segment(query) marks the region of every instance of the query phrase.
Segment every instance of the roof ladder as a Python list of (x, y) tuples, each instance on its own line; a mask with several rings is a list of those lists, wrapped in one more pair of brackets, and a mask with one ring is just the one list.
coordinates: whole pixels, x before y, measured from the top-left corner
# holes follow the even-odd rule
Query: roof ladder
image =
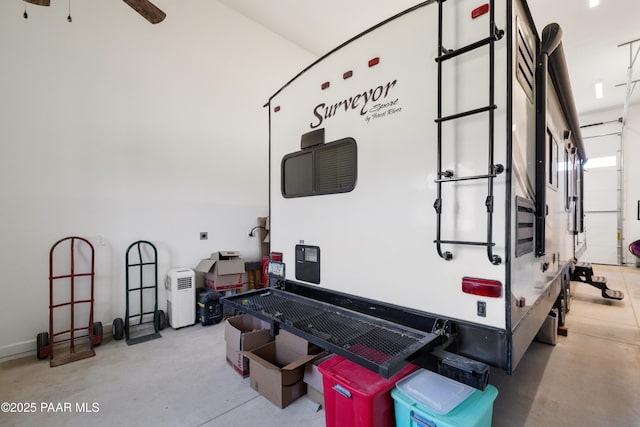
[[(443, 45), (443, 3), (447, 0), (438, 0), (439, 11), (438, 22), (438, 48), (439, 56), (435, 58), (438, 68), (437, 118), (434, 120), (437, 124), (437, 177), (435, 181), (437, 185), (437, 197), (433, 206), (437, 214), (436, 245), (439, 256), (448, 261), (453, 259), (453, 253), (449, 251), (444, 251), (441, 245), (459, 245), (486, 246), (489, 261), (494, 265), (502, 264), (502, 258), (493, 253), (493, 209), (494, 179), (505, 170), (502, 164), (494, 164), (494, 112), (497, 108), (495, 101), (495, 78), (494, 74), (495, 60), (495, 42), (501, 39), (504, 35), (504, 31), (497, 28), (495, 24), (494, 5), (494, 0), (489, 0), (489, 35), (485, 38), (472, 43), (466, 46), (453, 50), (446, 49)], [(489, 53), (489, 102), (486, 106), (446, 116), (442, 115), (443, 92), (442, 83), (443, 72), (442, 67), (444, 62), (451, 59), (475, 50), (488, 45)], [(441, 235), (442, 227), (442, 194), (443, 184), (462, 181), (487, 179), (487, 196), (485, 200), (485, 204), (487, 215), (487, 226), (486, 241), (443, 240)], [(488, 162), (487, 173), (480, 175), (456, 177), (452, 170), (442, 170), (442, 123), (487, 112), (489, 121), (488, 150)]]

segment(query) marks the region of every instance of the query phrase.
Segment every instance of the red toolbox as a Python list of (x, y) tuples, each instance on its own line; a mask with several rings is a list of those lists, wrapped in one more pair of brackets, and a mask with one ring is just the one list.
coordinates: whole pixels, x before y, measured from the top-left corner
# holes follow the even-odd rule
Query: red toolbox
[(326, 427), (393, 427), (395, 424), (393, 400), (389, 391), (395, 387), (396, 382), (418, 369), (416, 366), (410, 364), (389, 379), (383, 377), (378, 374), (344, 358), (336, 355), (317, 366), (323, 377), (324, 399)]

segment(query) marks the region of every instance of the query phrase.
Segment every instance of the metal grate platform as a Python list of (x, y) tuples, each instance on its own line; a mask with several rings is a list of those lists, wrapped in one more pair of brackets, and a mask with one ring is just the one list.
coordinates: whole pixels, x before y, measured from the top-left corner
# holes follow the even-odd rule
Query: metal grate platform
[(437, 335), (417, 330), (319, 301), (276, 289), (262, 289), (246, 293), (222, 298), (223, 303), (272, 323), (277, 323), (279, 327), (304, 338), (311, 342), (357, 363), (388, 378), (407, 365), (406, 359), (436, 340)]

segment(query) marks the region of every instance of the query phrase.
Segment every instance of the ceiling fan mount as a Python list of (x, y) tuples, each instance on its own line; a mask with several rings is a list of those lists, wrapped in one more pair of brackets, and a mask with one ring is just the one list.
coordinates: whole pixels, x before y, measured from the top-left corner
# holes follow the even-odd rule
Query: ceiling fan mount
[[(122, 0), (148, 21), (154, 25), (165, 20), (166, 14), (156, 6), (148, 0)], [(50, 6), (50, 0), (24, 0), (24, 1), (35, 5), (44, 6)]]

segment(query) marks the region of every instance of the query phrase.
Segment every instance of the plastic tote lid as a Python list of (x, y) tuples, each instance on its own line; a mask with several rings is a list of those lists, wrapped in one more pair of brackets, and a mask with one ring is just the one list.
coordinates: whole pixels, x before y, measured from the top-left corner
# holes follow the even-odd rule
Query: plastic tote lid
[(396, 387), (413, 401), (437, 414), (443, 415), (448, 413), (461, 403), (475, 391), (474, 388), (430, 371), (424, 369), (420, 369), (397, 383)]

